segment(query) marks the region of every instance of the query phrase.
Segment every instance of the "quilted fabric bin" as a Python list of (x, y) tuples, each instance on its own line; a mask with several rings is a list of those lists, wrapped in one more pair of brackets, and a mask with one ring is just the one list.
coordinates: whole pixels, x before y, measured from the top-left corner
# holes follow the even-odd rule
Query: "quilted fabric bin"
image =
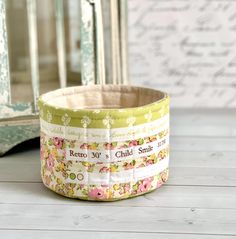
[(149, 192), (161, 186), (168, 179), (169, 145), (169, 98), (167, 94), (153, 89), (129, 86), (107, 85), (94, 85), (92, 86), (82, 86), (66, 88), (47, 93), (40, 97), (39, 102), (41, 133), (41, 176), (45, 186), (58, 193), (65, 196), (87, 200), (110, 201), (132, 197)]

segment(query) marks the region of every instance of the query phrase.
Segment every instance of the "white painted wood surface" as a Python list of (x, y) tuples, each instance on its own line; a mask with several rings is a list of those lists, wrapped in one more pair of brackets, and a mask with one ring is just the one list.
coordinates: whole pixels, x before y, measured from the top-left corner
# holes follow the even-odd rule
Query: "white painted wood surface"
[(205, 239), (236, 238), (236, 112), (225, 110), (218, 111), (212, 110), (208, 111), (202, 110), (173, 110), (171, 116), (171, 146), (170, 177), (168, 183), (158, 190), (152, 193), (132, 199), (109, 203), (88, 202), (65, 198), (54, 193), (44, 187), (41, 182), (40, 176), (39, 151), (37, 147), (23, 151), (16, 151), (0, 159), (0, 238), (12, 238), (16, 239), (35, 238), (72, 238), (87, 238), (91, 239), (110, 238), (140, 238)]

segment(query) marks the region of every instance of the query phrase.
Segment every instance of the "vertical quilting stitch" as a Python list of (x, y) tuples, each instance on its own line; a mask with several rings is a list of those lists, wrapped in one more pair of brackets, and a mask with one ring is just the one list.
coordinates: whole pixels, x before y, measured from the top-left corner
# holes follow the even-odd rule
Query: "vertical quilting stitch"
[[(90, 175), (86, 167), (86, 165), (83, 173), (85, 174), (84, 177), (85, 179), (86, 177), (86, 181), (84, 182), (86, 182), (85, 187), (87, 186), (87, 196), (89, 200), (90, 181)], [(86, 127), (82, 127), (84, 128), (84, 137), (83, 144), (84, 142), (87, 146), (89, 142), (88, 141), (88, 133), (87, 124)], [(86, 155), (87, 155), (86, 160), (87, 160), (86, 162), (87, 164), (90, 160), (89, 161), (88, 147), (85, 147)]]
[[(128, 196), (132, 195), (133, 191), (133, 188), (135, 180), (135, 172), (136, 166), (136, 160), (135, 162), (134, 166), (133, 164), (132, 173), (132, 180), (130, 180), (130, 190), (129, 194), (131, 194)], [(132, 123), (132, 151), (133, 149), (132, 161), (132, 163), (134, 159), (135, 161), (136, 159), (134, 157), (134, 145), (133, 143), (135, 139), (134, 124), (136, 123)], [(136, 117), (134, 115), (134, 111), (132, 111), (132, 117)]]
[[(109, 192), (108, 199), (112, 198), (112, 189), (113, 185), (111, 183), (111, 163), (112, 157), (111, 148), (113, 147), (108, 147), (109, 157), (109, 162), (108, 166), (109, 164), (108, 168), (110, 169), (108, 172), (109, 175), (108, 180), (108, 185), (107, 185), (109, 189)], [(108, 128), (108, 140), (109, 146), (112, 142), (111, 131), (112, 125)], [(109, 119), (111, 117), (110, 113), (109, 115)]]

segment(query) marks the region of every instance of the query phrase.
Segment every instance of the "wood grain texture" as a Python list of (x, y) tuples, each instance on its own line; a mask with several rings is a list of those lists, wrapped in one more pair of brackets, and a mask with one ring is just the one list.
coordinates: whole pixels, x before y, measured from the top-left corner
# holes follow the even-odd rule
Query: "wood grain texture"
[(24, 229), (61, 230), (84, 231), (82, 230), (120, 232), (135, 232), (184, 233), (213, 234), (232, 235), (236, 235), (236, 209), (203, 209), (181, 208), (149, 207), (119, 207), (97, 206), (96, 209), (92, 206), (84, 206), (83, 204), (71, 205), (34, 205), (2, 204), (0, 207), (1, 214), (0, 221), (0, 229)]
[(171, 149), (174, 151), (184, 151), (199, 152), (197, 151), (203, 152), (201, 151), (209, 152), (213, 151), (215, 152), (236, 151), (236, 146), (235, 148), (236, 142), (236, 137), (212, 137), (192, 136), (172, 136), (170, 143), (171, 143)]
[(223, 109), (219, 110), (213, 109), (203, 110), (205, 109), (188, 109), (186, 114), (186, 109), (172, 109), (170, 118), (171, 122), (171, 134), (175, 136), (195, 136), (228, 137), (236, 137), (236, 113), (234, 109), (226, 109), (228, 110)]

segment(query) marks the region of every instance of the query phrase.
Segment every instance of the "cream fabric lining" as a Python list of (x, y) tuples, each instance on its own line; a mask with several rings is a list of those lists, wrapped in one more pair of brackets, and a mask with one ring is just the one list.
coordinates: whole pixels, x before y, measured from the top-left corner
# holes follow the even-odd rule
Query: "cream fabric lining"
[(54, 91), (47, 93), (42, 96), (42, 100), (48, 104), (55, 107), (61, 107), (71, 109), (97, 109), (101, 108), (105, 109), (120, 108), (129, 108), (138, 107), (153, 103), (162, 100), (168, 96), (164, 93), (156, 90), (145, 88), (131, 86), (117, 85), (91, 85), (89, 86), (82, 86), (65, 88)]

